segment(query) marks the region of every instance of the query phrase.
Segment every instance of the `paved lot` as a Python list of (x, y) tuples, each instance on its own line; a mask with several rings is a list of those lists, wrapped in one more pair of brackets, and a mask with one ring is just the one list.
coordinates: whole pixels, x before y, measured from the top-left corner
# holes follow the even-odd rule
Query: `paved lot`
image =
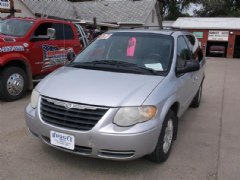
[(89, 158), (70, 154), (54, 149), (43, 144), (35, 138), (29, 135), (25, 125), (24, 115), (23, 111), (29, 100), (29, 95), (23, 99), (16, 102), (8, 103), (0, 102), (0, 180), (6, 180), (20, 179), (24, 180), (33, 179), (96, 179), (100, 180), (115, 179), (138, 179), (143, 180), (147, 179), (176, 180), (180, 179), (185, 180), (236, 180), (240, 178), (240, 95), (240, 60), (214, 59), (208, 59), (207, 64), (207, 75), (204, 87), (202, 103), (199, 109), (189, 109), (181, 119), (179, 129), (179, 136), (173, 147), (171, 155), (168, 161), (163, 164), (156, 164), (148, 161), (143, 158), (138, 160), (127, 162), (118, 162)]

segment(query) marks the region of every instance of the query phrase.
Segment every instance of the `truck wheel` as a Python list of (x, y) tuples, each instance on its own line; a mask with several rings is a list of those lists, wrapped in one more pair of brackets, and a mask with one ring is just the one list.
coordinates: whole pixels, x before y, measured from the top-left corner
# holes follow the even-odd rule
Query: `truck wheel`
[(26, 74), (21, 68), (15, 67), (8, 67), (4, 69), (3, 70), (0, 76), (1, 77), (0, 80), (0, 97), (2, 100), (9, 101), (13, 101), (19, 99), (25, 95), (27, 87), (27, 78)]
[(146, 157), (150, 160), (154, 162), (160, 163), (165, 161), (168, 159), (172, 146), (172, 145), (174, 138), (174, 132), (177, 130), (174, 128), (178, 128), (176, 126), (177, 118), (175, 114), (172, 110), (168, 110), (170, 111), (168, 112), (163, 123), (161, 132), (156, 146), (154, 151), (149, 155)]
[(200, 104), (202, 95), (202, 84), (201, 84), (198, 91), (193, 100), (190, 106), (194, 108), (198, 108)]

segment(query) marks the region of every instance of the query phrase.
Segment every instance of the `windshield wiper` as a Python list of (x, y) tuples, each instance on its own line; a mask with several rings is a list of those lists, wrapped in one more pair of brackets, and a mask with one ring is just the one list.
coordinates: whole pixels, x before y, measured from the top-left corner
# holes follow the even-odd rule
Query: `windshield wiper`
[(86, 62), (82, 62), (74, 63), (74, 62), (68, 65), (72, 67), (80, 67), (93, 66), (95, 67), (97, 65), (107, 65), (114, 66), (120, 69), (122, 67), (123, 67), (128, 70), (129, 70), (143, 74), (150, 73), (155, 75), (159, 74), (153, 69), (149, 68), (141, 67), (136, 64), (122, 61), (110, 60), (96, 60), (94, 61)]
[(158, 72), (153, 69), (149, 68), (141, 67), (136, 64), (122, 61), (108, 60), (99, 60), (95, 61), (92, 61), (93, 64), (103, 64), (112, 65), (121, 66), (128, 67), (132, 67), (146, 71), (150, 72), (155, 75), (158, 74), (156, 73)]
[(149, 68), (141, 67), (137, 66), (139, 68), (146, 71), (150, 72), (155, 75), (159, 74), (158, 73), (156, 70)]
[(98, 60), (90, 62), (90, 63), (96, 64), (94, 65), (98, 64), (104, 64), (118, 66), (118, 65), (121, 66), (138, 66), (136, 64), (122, 61), (110, 60)]
[(116, 66), (137, 66), (136, 64), (127, 62), (112, 60), (94, 60), (96, 61), (84, 62), (74, 62), (69, 65), (72, 67), (77, 67), (83, 65), (94, 65), (94, 66), (99, 64)]

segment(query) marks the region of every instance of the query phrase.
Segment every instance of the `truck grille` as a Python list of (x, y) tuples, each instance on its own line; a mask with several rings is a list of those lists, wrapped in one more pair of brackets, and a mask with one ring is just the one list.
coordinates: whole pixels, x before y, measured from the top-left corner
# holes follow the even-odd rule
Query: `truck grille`
[(91, 130), (102, 117), (107, 112), (108, 108), (99, 107), (95, 106), (91, 106), (62, 101), (48, 98), (44, 97), (41, 98), (41, 103), (40, 112), (42, 120), (50, 124), (61, 127), (68, 128), (68, 129), (86, 131)]

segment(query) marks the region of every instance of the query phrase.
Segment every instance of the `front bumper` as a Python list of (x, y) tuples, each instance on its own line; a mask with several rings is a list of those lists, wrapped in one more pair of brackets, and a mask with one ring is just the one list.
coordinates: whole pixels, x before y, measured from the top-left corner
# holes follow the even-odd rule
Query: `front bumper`
[[(145, 155), (149, 154), (154, 151), (159, 135), (161, 129), (161, 125), (159, 125), (159, 121), (156, 119), (130, 127), (119, 127), (111, 123), (113, 118), (116, 113), (117, 109), (113, 108), (108, 110), (108, 111), (96, 125), (89, 131), (80, 131), (63, 128), (48, 124), (42, 120), (38, 109), (32, 109), (30, 105), (28, 105), (25, 112), (25, 116), (27, 125), (31, 133), (38, 137), (45, 143), (56, 148), (69, 152), (73, 153), (97, 158), (101, 158), (117, 160), (130, 160), (139, 158)], [(52, 145), (50, 142), (50, 131), (54, 131), (71, 135), (75, 136), (75, 150), (70, 150)]]

